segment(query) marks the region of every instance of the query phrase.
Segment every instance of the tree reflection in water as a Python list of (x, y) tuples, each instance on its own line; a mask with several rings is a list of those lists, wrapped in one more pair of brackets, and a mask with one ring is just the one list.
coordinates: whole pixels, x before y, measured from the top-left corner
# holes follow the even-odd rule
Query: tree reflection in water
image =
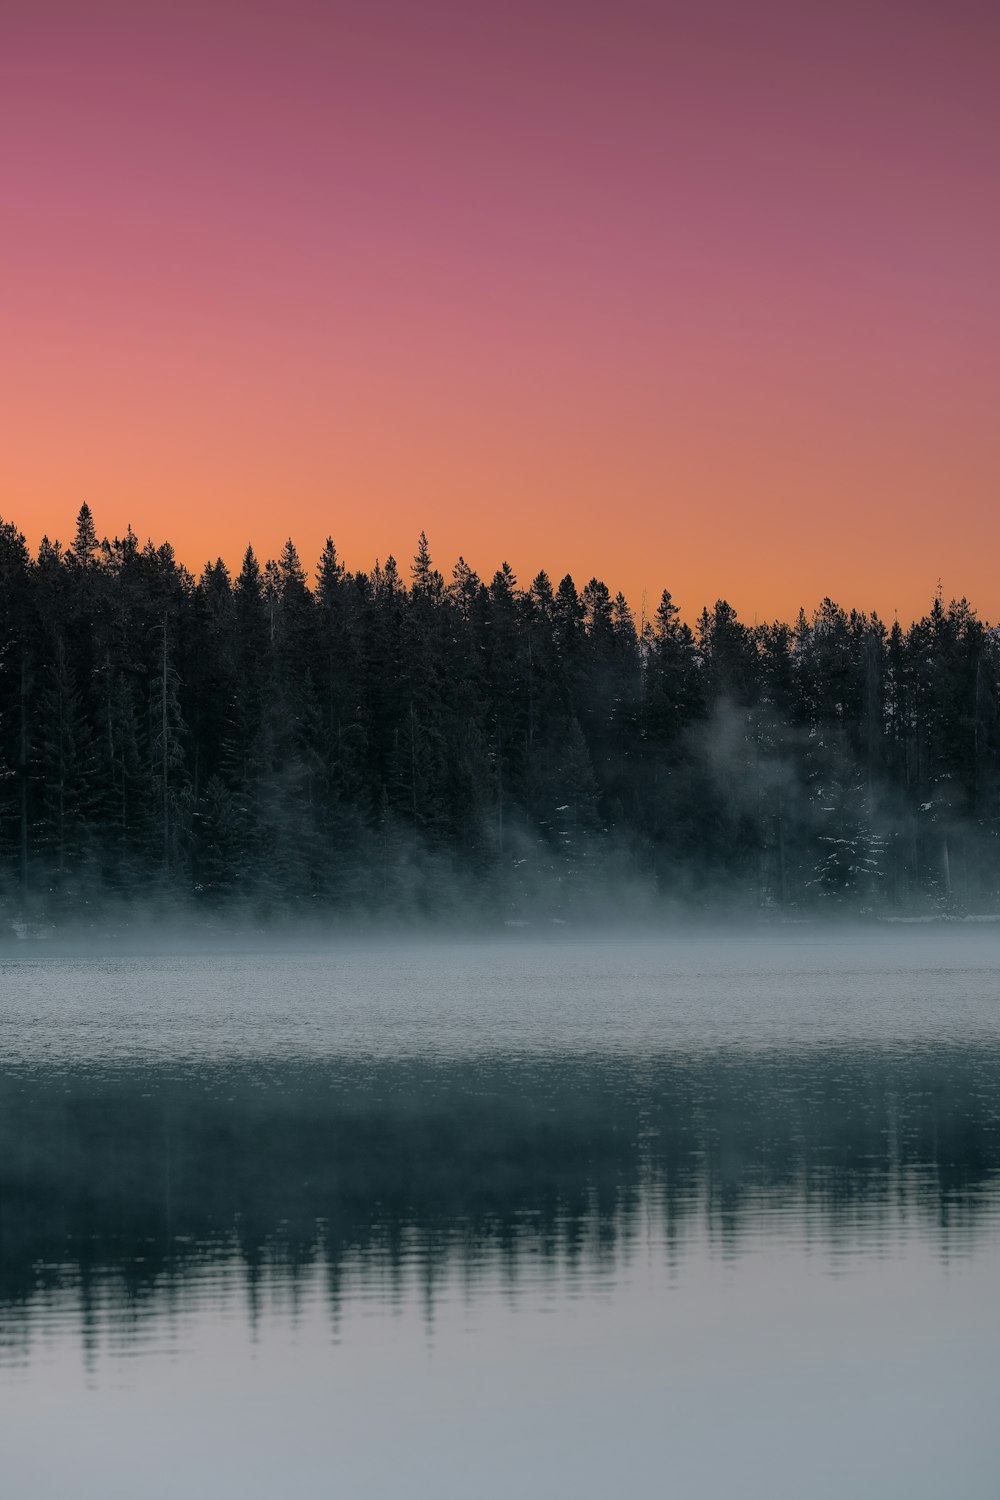
[(194, 1295), (224, 1297), (236, 1282), (251, 1289), (282, 1286), (292, 1298), (303, 1277), (322, 1269), (332, 1304), (363, 1291), (391, 1298), (417, 1283), (432, 1309), (435, 1286), (456, 1266), (470, 1284), (499, 1267), (515, 1293), (525, 1264), (567, 1275), (613, 1266), (651, 1228), (680, 1273), (692, 1235), (710, 1251), (733, 1256), (761, 1232), (807, 1240), (830, 1253), (885, 1249), (917, 1232), (951, 1255), (996, 1223), (1000, 1128), (996, 1106), (1000, 1053), (966, 1046), (925, 1051), (820, 1050), (749, 1055), (472, 1059), (439, 1063), (382, 1060), (212, 1067), (9, 1069), (0, 1077), (0, 1318), (7, 1357), (24, 1357), (34, 1322), (71, 1303), (83, 1328), (104, 1318), (138, 1332), (147, 1318)]

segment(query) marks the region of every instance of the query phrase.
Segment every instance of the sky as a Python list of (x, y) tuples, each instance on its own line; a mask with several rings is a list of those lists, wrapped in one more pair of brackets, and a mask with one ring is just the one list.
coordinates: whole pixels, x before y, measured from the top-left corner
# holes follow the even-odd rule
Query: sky
[(525, 585), (539, 568), (623, 589), (637, 612), (668, 586), (688, 617), (723, 596), (747, 619), (788, 616), (824, 597), (906, 620), (927, 609), (937, 585), (1000, 618), (1000, 192), (1000, 8), (988, 0), (677, 0), (363, 0), (0, 0), (0, 512), (29, 536), (71, 537), (79, 504), (90, 503), (100, 532), (168, 538), (193, 572), (218, 553), (236, 567), (247, 543), (273, 556), (290, 533), (310, 567), (329, 533), (350, 568), (393, 554), (407, 565), (422, 528), (446, 576), (460, 553), (486, 577), (507, 558)]

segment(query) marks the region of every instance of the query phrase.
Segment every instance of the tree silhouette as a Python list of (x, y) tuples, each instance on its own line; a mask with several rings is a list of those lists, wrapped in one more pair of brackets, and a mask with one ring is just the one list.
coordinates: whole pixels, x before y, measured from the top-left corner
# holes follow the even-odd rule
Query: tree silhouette
[(639, 630), (626, 599), (593, 576), (580, 592), (568, 573), (556, 587), (543, 570), (523, 589), (506, 561), (487, 583), (460, 557), (446, 585), (421, 531), (407, 584), (392, 558), (351, 573), (327, 538), (312, 581), (292, 540), (263, 562), (248, 545), (235, 578), (217, 558), (195, 580), (166, 544), (101, 537), (85, 504), (68, 549), (46, 536), (32, 557), (17, 526), (0, 520), (0, 918), (81, 914), (155, 895), (225, 910), (239, 901), (262, 915), (386, 908), (412, 914), (456, 909), (541, 918), (666, 897), (763, 909), (994, 912), (1000, 898), (1000, 637), (966, 601), (941, 597), (908, 629), (824, 600), (812, 615), (749, 626), (721, 599), (690, 628), (668, 590)]

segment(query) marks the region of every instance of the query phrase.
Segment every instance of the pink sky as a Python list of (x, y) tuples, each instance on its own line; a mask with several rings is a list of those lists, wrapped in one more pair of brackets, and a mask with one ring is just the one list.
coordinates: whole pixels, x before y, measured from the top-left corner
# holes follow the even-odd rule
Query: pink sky
[(248, 541), (273, 554), (290, 531), (308, 563), (331, 531), (350, 567), (411, 553), (421, 527), (446, 572), (460, 551), (487, 575), (506, 556), (525, 582), (539, 566), (623, 588), (635, 605), (669, 585), (688, 614), (723, 594), (748, 618), (790, 613), (829, 592), (846, 604), (909, 616), (926, 608), (937, 582), (1000, 616), (1000, 291), (999, 10), (988, 4), (642, 3), (280, 3), (5, 0), (0, 15), (0, 511), (30, 535), (69, 535), (80, 501), (90, 501), (101, 530), (169, 536), (192, 569), (219, 551), (234, 564)]

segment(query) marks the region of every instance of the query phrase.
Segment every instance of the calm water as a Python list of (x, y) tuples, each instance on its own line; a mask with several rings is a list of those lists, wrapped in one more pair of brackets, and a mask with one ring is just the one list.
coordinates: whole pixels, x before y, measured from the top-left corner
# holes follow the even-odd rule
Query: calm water
[(823, 937), (807, 928), (751, 937), (424, 945), (168, 957), (0, 959), (0, 1483), (5, 1496), (30, 1496), (582, 1496), (651, 1492), (680, 1496), (998, 1496), (1000, 1478), (1000, 933), (918, 928)]

